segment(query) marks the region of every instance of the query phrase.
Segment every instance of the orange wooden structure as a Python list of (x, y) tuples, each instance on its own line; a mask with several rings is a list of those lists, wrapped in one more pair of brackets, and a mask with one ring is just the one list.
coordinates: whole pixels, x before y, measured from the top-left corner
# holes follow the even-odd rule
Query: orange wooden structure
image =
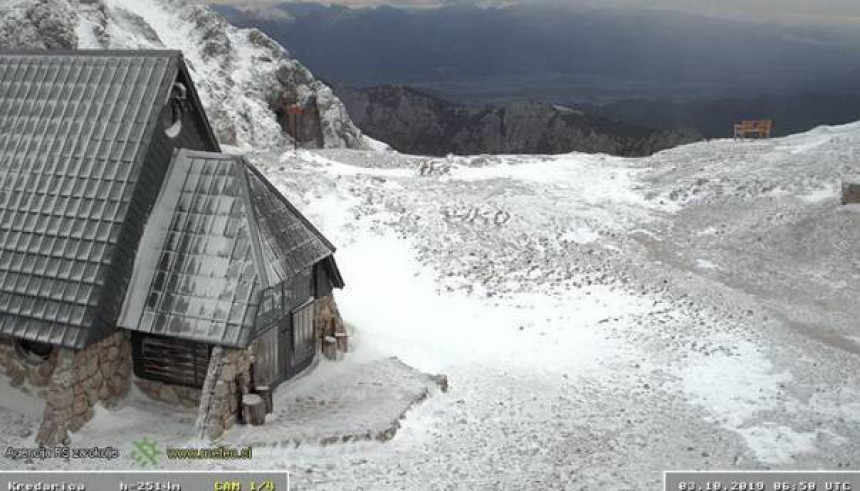
[(734, 125), (734, 139), (745, 138), (749, 136), (753, 136), (759, 138), (770, 138), (773, 125), (772, 120), (746, 120)]

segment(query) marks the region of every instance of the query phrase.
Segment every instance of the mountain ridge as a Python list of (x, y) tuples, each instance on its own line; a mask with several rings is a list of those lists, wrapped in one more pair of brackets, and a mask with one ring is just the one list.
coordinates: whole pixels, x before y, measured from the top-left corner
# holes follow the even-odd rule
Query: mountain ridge
[(369, 136), (386, 142), (401, 152), (432, 155), (459, 154), (556, 154), (577, 151), (589, 153), (604, 153), (623, 156), (644, 156), (681, 144), (699, 140), (702, 136), (693, 130), (675, 130), (661, 131), (592, 115), (569, 107), (534, 101), (522, 101), (500, 106), (472, 106), (458, 105), (430, 93), (401, 85), (389, 85), (363, 89), (337, 88), (337, 94), (344, 103), (353, 121)]

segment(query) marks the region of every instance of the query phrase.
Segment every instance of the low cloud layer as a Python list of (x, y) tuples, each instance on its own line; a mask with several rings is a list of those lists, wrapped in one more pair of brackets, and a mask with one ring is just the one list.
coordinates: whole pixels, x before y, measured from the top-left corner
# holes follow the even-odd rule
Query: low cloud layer
[[(489, 6), (493, 5), (550, 3), (573, 6), (598, 7), (662, 9), (713, 16), (765, 22), (831, 24), (860, 24), (860, 1), (856, 0), (721, 0), (717, 2), (710, 0), (650, 0), (646, 3), (639, 0), (333, 0), (316, 0), (323, 4), (337, 3), (354, 7), (362, 7), (386, 5), (415, 8), (429, 8), (456, 3)], [(210, 0), (210, 3), (218, 3), (238, 6), (256, 7), (280, 3), (285, 0)]]

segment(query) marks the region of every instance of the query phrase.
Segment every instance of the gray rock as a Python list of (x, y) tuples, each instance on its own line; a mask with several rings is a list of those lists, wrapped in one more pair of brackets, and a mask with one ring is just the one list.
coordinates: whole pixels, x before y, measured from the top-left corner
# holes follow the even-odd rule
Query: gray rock
[(77, 49), (77, 39), (75, 29), (78, 19), (76, 13), (67, 0), (38, 0), (31, 2), (15, 2), (3, 13), (0, 25), (0, 48), (5, 49), (25, 47), (43, 49)]

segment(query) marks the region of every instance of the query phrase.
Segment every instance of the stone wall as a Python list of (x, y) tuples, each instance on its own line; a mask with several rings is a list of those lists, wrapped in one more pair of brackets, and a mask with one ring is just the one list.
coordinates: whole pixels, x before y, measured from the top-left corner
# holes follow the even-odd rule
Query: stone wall
[(46, 361), (38, 364), (28, 363), (17, 351), (14, 344), (14, 338), (8, 337), (2, 337), (0, 340), (0, 364), (5, 370), (10, 379), (10, 384), (15, 387), (20, 387), (26, 382), (37, 387), (46, 387), (57, 363), (57, 350), (53, 351)]
[(129, 332), (119, 331), (114, 334), (82, 350), (73, 350), (65, 348), (57, 348), (52, 355), (56, 357), (55, 366), (51, 374), (46, 392), (46, 405), (42, 424), (36, 437), (37, 443), (49, 446), (70, 443), (69, 432), (75, 432), (93, 417), (93, 408), (97, 402), (101, 402), (108, 407), (113, 406), (129, 392), (132, 369), (131, 348)]
[[(43, 363), (36, 364), (26, 361), (16, 348), (13, 339), (0, 337), (0, 365), (8, 375), (13, 386), (22, 386), (25, 382), (36, 387), (44, 387), (46, 402), (43, 420), (36, 437), (36, 443), (49, 446), (71, 443), (69, 433), (74, 433), (93, 417), (93, 407), (100, 402), (109, 408), (127, 395), (132, 382), (143, 392), (154, 399), (189, 408), (198, 408), (198, 430), (201, 436), (216, 439), (241, 419), (241, 396), (252, 392), (254, 385), (252, 369), (255, 358), (257, 340), (246, 349), (214, 348), (203, 390), (178, 386), (132, 377), (132, 353), (130, 335), (126, 330), (118, 332), (82, 350), (56, 348)], [(325, 296), (316, 301), (314, 322), (323, 354), (332, 359), (337, 358), (348, 349), (346, 330), (333, 296)]]
[(315, 316), (314, 320), (316, 333), (319, 337), (319, 342), (323, 355), (330, 359), (338, 359), (341, 354), (348, 351), (348, 341), (347, 332), (336, 303), (334, 297), (330, 295), (316, 299), (315, 306)]
[(240, 402), (242, 395), (249, 393), (253, 390), (253, 382), (251, 368), (254, 361), (256, 349), (256, 340), (246, 349), (216, 348), (211, 356), (209, 369), (201, 398), (200, 409), (201, 415), (198, 419), (198, 429), (203, 436), (214, 440), (220, 437), (225, 431), (230, 429), (241, 417), (241, 407)]

